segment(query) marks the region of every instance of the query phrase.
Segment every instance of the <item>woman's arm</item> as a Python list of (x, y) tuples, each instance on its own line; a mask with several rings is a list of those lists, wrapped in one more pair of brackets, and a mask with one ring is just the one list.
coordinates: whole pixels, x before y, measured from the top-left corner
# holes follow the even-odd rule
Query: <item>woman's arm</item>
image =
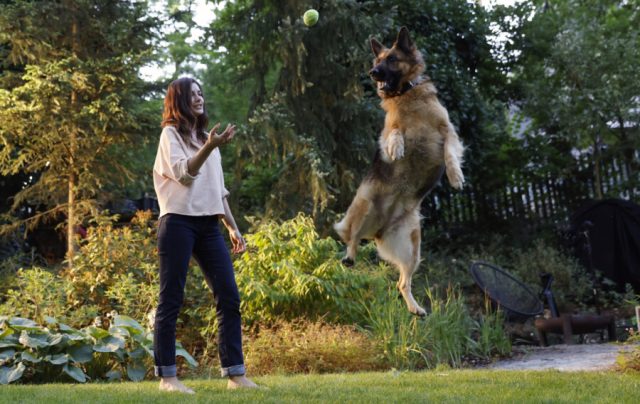
[(187, 168), (190, 175), (195, 176), (204, 163), (215, 148), (227, 143), (234, 137), (235, 130), (235, 126), (228, 124), (224, 131), (219, 136), (216, 132), (221, 123), (217, 123), (212, 129), (207, 140), (197, 153), (187, 161)]
[(222, 222), (229, 232), (230, 237), (232, 244), (232, 253), (243, 253), (246, 249), (246, 243), (239, 230), (236, 223), (227, 200), (227, 198), (223, 198), (224, 215), (222, 218)]

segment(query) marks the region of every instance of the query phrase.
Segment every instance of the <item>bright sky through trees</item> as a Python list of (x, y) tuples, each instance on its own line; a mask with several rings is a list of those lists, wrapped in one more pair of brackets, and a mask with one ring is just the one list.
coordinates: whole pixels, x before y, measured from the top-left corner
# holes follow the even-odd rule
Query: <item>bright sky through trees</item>
[[(200, 27), (205, 27), (209, 25), (215, 17), (215, 8), (220, 8), (224, 7), (224, 1), (217, 5), (210, 3), (206, 0), (195, 0), (194, 11), (194, 21)], [(145, 66), (141, 69), (141, 77), (146, 80), (154, 81), (164, 77), (170, 76), (173, 72), (172, 70), (174, 66), (171, 63), (163, 66), (153, 62), (153, 64)], [(480, 0), (480, 3), (487, 7), (491, 7), (492, 4), (510, 5), (523, 0)], [(159, 14), (166, 13), (166, 1), (158, 1), (152, 4), (152, 9)], [(193, 40), (197, 40), (204, 32), (200, 29), (195, 29)], [(165, 27), (165, 30), (169, 30), (169, 27)], [(205, 66), (199, 66), (201, 69)]]

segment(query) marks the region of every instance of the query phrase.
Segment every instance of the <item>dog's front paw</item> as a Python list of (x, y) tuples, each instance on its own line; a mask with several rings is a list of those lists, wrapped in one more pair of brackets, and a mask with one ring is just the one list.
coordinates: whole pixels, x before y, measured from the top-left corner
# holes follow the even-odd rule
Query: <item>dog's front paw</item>
[(386, 152), (390, 160), (393, 161), (401, 159), (404, 155), (404, 141), (402, 135), (398, 131), (394, 130), (390, 135), (386, 143)]
[(464, 176), (460, 167), (457, 166), (453, 167), (447, 167), (446, 170), (447, 177), (452, 187), (459, 190), (462, 189), (464, 182)]
[(422, 308), (417, 305), (410, 309), (410, 311), (411, 313), (420, 317), (425, 317), (426, 315), (426, 311)]

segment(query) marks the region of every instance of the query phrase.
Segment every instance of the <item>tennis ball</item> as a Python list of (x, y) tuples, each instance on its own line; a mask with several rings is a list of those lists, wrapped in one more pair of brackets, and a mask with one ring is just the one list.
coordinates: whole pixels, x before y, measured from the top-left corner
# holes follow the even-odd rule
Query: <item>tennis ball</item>
[(319, 18), (319, 14), (317, 10), (313, 9), (310, 9), (305, 12), (303, 16), (303, 20), (304, 24), (308, 26), (312, 26), (316, 24)]

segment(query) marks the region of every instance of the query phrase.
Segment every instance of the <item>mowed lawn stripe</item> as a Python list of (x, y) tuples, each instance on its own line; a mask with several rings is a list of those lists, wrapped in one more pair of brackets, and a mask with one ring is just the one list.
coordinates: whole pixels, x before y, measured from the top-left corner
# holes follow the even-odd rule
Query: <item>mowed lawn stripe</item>
[(121, 383), (14, 385), (0, 387), (0, 402), (92, 403), (210, 403), (214, 402), (235, 403), (257, 402), (262, 403), (298, 403), (320, 402), (343, 403), (422, 403), (426, 402), (449, 403), (640, 403), (640, 373), (589, 372), (525, 371), (459, 370), (436, 370), (421, 372), (389, 372), (313, 375), (274, 376), (256, 377), (255, 381), (265, 387), (257, 390), (227, 391), (225, 380), (185, 380), (185, 384), (196, 390), (196, 395), (190, 396), (174, 393), (162, 393), (157, 390), (157, 382)]

